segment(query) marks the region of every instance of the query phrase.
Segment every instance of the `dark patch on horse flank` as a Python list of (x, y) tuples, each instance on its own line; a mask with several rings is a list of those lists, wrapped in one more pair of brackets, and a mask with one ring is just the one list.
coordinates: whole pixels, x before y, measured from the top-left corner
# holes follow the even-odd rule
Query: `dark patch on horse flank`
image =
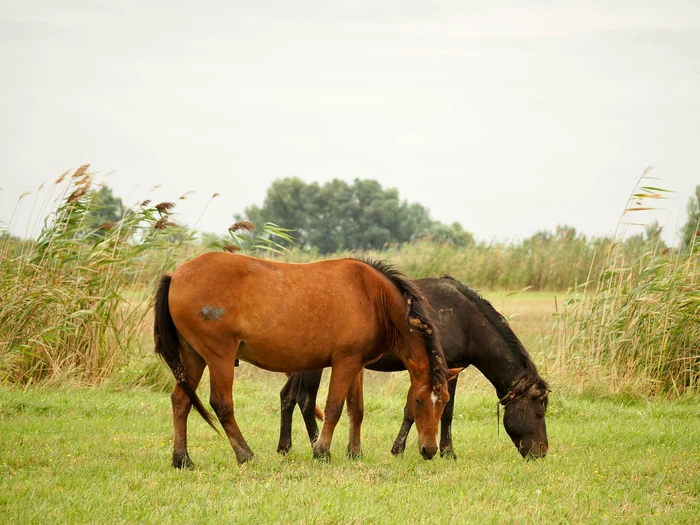
[(211, 321), (218, 321), (225, 313), (225, 308), (218, 308), (211, 306), (207, 305), (202, 307), (199, 312), (199, 316), (206, 322)]
[(360, 255), (352, 258), (370, 266), (386, 277), (403, 295), (406, 300), (408, 309), (406, 316), (406, 320), (411, 330), (420, 333), (422, 336), (427, 353), (430, 367), (429, 374), (434, 388), (438, 388), (446, 383), (449, 376), (449, 371), (446, 365), (446, 359), (439, 341), (436, 328), (428, 313), (428, 302), (422, 294), (402, 273), (386, 260), (377, 260), (365, 255)]
[[(503, 339), (508, 346), (519, 359), (526, 371), (523, 378), (528, 380), (515, 382), (523, 385), (522, 390), (526, 390), (535, 384), (543, 393), (549, 390), (548, 385), (544, 379), (540, 377), (535, 364), (519, 339), (510, 327), (507, 321), (492, 305), (488, 300), (484, 299), (481, 295), (450, 275), (443, 275), (439, 279), (448, 281), (472, 302), (482, 313)], [(546, 396), (543, 402), (546, 409), (547, 401)]]

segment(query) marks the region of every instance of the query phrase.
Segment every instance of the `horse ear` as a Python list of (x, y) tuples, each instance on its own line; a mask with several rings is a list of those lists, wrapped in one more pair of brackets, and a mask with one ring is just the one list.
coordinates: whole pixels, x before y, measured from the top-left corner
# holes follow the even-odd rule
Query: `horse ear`
[(448, 381), (452, 381), (458, 377), (459, 373), (465, 369), (465, 367), (461, 367), (457, 368), (453, 368), (449, 369), (449, 372)]

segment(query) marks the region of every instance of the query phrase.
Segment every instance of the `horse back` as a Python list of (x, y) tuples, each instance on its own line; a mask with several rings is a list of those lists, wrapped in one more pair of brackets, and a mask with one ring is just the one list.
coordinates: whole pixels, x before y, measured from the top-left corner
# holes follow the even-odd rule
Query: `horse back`
[(172, 316), (179, 331), (189, 341), (188, 335), (213, 338), (233, 337), (252, 348), (269, 349), (284, 353), (303, 348), (312, 354), (340, 346), (374, 345), (380, 337), (382, 320), (377, 309), (382, 291), (381, 276), (364, 263), (350, 259), (344, 259), (303, 264), (291, 264), (220, 252), (213, 252), (201, 255), (180, 266), (172, 275), (169, 302)]

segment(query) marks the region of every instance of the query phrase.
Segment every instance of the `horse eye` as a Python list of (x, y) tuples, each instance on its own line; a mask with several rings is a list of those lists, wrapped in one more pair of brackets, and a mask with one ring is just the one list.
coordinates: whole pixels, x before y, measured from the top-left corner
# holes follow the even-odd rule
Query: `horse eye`
[(415, 399), (416, 404), (420, 405), (422, 403), (422, 399), (417, 399), (419, 398)]
[(536, 416), (538, 419), (542, 419), (543, 417), (543, 413), (538, 413), (540, 412), (536, 413)]

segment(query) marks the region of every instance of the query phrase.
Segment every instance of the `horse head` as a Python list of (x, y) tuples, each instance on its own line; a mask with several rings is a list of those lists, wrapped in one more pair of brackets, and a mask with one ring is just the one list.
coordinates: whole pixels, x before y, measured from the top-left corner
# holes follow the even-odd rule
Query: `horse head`
[(545, 416), (548, 403), (548, 395), (550, 391), (545, 382), (541, 380), (534, 383), (522, 380), (498, 402), (504, 406), (504, 414), (503, 423), (507, 433), (522, 456), (527, 459), (544, 458), (548, 450), (548, 443)]
[(408, 392), (406, 408), (409, 416), (414, 420), (418, 433), (418, 440), (419, 452), (424, 459), (432, 459), (439, 449), (438, 435), (438, 425), (445, 407), (450, 398), (446, 382), (455, 377), (463, 368), (448, 370), (449, 374), (445, 381), (435, 382), (429, 373), (426, 366), (421, 366), (409, 358), (407, 362), (407, 367), (411, 381), (411, 385)]

